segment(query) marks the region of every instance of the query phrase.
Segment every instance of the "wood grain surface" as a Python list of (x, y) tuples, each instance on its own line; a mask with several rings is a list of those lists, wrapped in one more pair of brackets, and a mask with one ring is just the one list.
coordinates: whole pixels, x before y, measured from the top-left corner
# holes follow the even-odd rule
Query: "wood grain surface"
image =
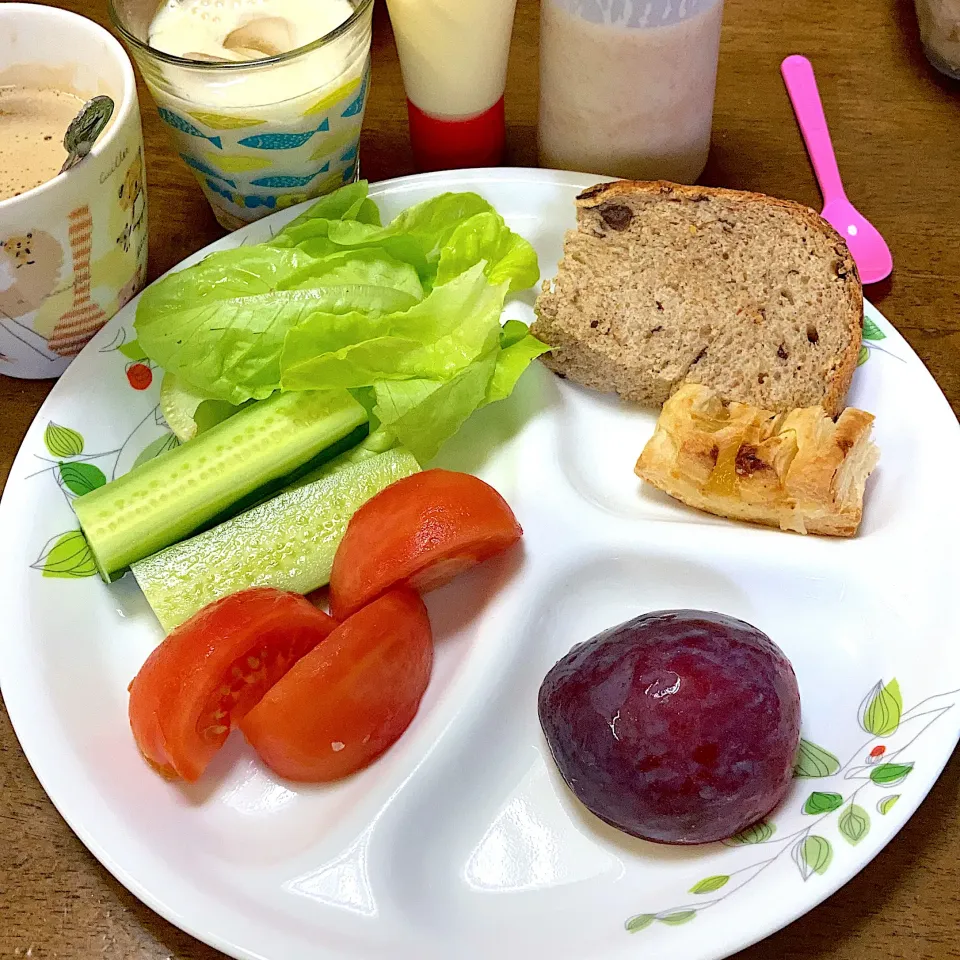
[[(817, 207), (819, 197), (777, 68), (784, 55), (801, 52), (813, 58), (848, 195), (887, 237), (896, 263), (893, 277), (867, 293), (910, 342), (938, 381), (956, 411), (960, 410), (960, 87), (931, 70), (921, 52), (912, 0), (767, 0), (727, 0), (711, 159), (703, 181), (793, 198)], [(22, 754), (5, 712), (0, 708), (0, 957), (150, 960), (210, 960), (222, 956), (159, 918), (116, 882), (85, 849), (53, 808)], [(960, 958), (960, 757), (956, 754), (929, 797), (911, 821), (869, 867), (823, 905), (774, 936), (739, 955), (745, 960), (914, 960)], [(141, 88), (150, 211), (150, 279), (222, 235), (193, 177), (172, 152), (148, 94)], [(379, 0), (375, 23), (373, 82), (361, 152), (363, 174), (372, 181), (413, 172), (400, 71), (383, 0)], [(509, 159), (513, 165), (535, 165), (538, 2), (519, 0), (507, 91)], [(5, 480), (21, 439), (53, 383), (21, 381), (0, 376), (0, 486)], [(59, 4), (106, 24), (106, 0), (67, 0)]]

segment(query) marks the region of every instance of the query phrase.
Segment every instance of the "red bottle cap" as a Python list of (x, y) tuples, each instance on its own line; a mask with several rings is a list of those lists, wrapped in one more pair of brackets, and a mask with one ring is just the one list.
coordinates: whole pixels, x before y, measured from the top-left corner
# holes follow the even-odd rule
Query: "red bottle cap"
[(503, 157), (505, 138), (504, 100), (502, 96), (491, 108), (477, 115), (465, 118), (440, 117), (425, 113), (407, 99), (411, 139), (416, 164), (421, 171), (493, 166), (499, 165)]

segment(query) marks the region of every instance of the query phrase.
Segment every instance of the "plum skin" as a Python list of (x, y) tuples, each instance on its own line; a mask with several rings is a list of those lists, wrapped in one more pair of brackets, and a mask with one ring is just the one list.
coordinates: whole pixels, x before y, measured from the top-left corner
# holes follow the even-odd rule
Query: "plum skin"
[(537, 708), (546, 740), (562, 776), (577, 798), (600, 819), (633, 836), (668, 844), (706, 843), (729, 838), (773, 811), (789, 791), (800, 732), (800, 696), (790, 661), (765, 633), (747, 623), (722, 614), (692, 610), (670, 610), (643, 614), (576, 646), (549, 671), (540, 688)]

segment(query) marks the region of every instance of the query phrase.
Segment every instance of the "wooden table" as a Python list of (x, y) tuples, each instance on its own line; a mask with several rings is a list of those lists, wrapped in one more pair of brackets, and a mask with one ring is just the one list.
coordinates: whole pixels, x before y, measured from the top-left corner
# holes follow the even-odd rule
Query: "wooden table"
[[(796, 0), (759, 4), (752, 0), (727, 0), (712, 154), (704, 182), (763, 191), (817, 205), (819, 198), (777, 69), (784, 55), (801, 51), (813, 57), (849, 195), (888, 238), (897, 267), (893, 279), (867, 291), (930, 368), (957, 412), (960, 402), (960, 88), (937, 75), (923, 60), (911, 0), (877, 0), (855, 4), (833, 0)], [(22, 755), (5, 712), (0, 707), (0, 957), (148, 960), (210, 960), (222, 956), (157, 917), (123, 888), (89, 854), (56, 813)], [(920, 811), (870, 867), (814, 912), (740, 956), (746, 960), (765, 958), (860, 960), (960, 959), (960, 757), (956, 754)], [(147, 154), (151, 279), (221, 235), (193, 177), (172, 153), (147, 93), (141, 89)], [(362, 149), (362, 173), (372, 181), (413, 172), (400, 75), (389, 22), (380, 0), (375, 26), (373, 83)], [(510, 162), (534, 166), (537, 75), (537, 2), (519, 0), (507, 93)], [(4, 481), (22, 437), (53, 383), (0, 378), (0, 484)], [(66, 0), (59, 4), (106, 23), (105, 0)]]

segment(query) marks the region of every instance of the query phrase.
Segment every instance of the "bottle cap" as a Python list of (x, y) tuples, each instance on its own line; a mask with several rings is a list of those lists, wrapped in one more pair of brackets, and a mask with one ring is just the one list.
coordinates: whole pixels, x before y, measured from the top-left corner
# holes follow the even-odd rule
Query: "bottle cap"
[(411, 139), (415, 161), (421, 171), (493, 166), (499, 165), (503, 157), (505, 137), (504, 100), (502, 96), (493, 106), (480, 114), (464, 118), (440, 117), (425, 113), (407, 99)]

